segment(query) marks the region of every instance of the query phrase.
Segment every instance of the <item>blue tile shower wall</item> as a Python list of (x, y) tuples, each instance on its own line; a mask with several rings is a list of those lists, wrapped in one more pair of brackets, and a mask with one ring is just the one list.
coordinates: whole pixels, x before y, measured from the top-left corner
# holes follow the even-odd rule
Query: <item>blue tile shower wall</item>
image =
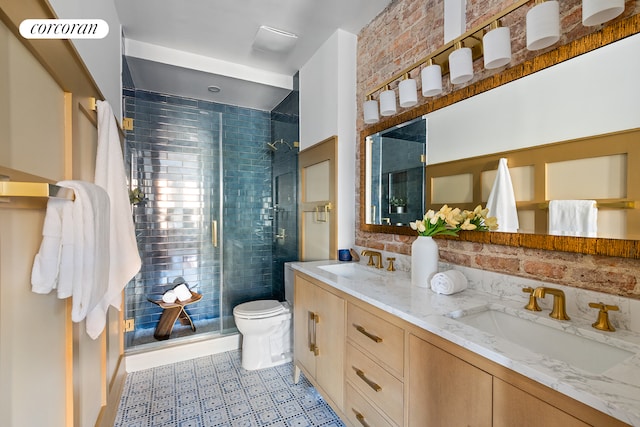
[[(131, 165), (133, 186), (139, 186), (148, 198), (145, 202), (133, 208), (138, 242), (143, 261), (142, 270), (126, 288), (126, 317), (135, 319), (137, 329), (155, 328), (162, 309), (147, 300), (174, 286), (174, 281), (182, 278), (204, 297), (187, 309), (194, 321), (214, 321), (230, 315), (234, 304), (248, 300), (272, 296), (271, 281), (271, 257), (272, 225), (269, 213), (271, 201), (271, 169), (269, 153), (266, 144), (270, 139), (270, 114), (266, 112), (139, 90), (124, 89), (125, 115), (134, 119), (134, 131), (127, 131), (127, 162)], [(214, 249), (211, 239), (211, 222), (214, 218), (219, 221), (222, 246)], [(222, 176), (224, 186), (222, 219), (216, 204), (220, 201), (220, 180)], [(218, 168), (221, 155), (223, 166), (221, 175)], [(219, 148), (219, 135), (222, 135), (222, 154)], [(219, 260), (220, 249), (224, 258), (223, 265)], [(221, 270), (223, 274), (222, 285), (219, 279)], [(233, 327), (232, 322), (222, 327)], [(224, 288), (222, 300), (220, 286)]]

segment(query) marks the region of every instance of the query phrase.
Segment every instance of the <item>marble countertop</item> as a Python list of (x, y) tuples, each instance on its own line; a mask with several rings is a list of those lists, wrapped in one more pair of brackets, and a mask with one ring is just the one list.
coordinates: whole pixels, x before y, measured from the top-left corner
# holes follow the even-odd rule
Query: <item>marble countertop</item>
[[(570, 321), (558, 321), (548, 317), (548, 309), (537, 313), (524, 310), (523, 306), (529, 297), (523, 293), (520, 299), (512, 298), (471, 289), (452, 295), (439, 295), (428, 289), (411, 286), (410, 273), (401, 271), (389, 272), (361, 265), (372, 273), (365, 278), (352, 279), (329, 272), (319, 267), (335, 264), (345, 264), (338, 261), (291, 262), (292, 269), (302, 272), (339, 290), (452, 342), (581, 402), (634, 426), (640, 426), (640, 334), (622, 330), (611, 333), (596, 330), (590, 326), (594, 319), (584, 319), (573, 316)], [(620, 363), (597, 375), (562, 361), (532, 351), (519, 345), (467, 325), (455, 319), (456, 315), (488, 307), (501, 311), (579, 335), (635, 353)]]

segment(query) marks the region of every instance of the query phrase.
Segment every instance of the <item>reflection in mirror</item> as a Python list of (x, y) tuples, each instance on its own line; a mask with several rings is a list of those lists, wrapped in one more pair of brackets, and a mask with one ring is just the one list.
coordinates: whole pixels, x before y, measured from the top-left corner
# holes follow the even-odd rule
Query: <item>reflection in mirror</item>
[(366, 219), (366, 224), (377, 224), (407, 226), (409, 222), (422, 217), (424, 210), (424, 195), (426, 142), (427, 123), (425, 117), (420, 117), (369, 136), (366, 140), (366, 177), (367, 181), (366, 203), (367, 208)]

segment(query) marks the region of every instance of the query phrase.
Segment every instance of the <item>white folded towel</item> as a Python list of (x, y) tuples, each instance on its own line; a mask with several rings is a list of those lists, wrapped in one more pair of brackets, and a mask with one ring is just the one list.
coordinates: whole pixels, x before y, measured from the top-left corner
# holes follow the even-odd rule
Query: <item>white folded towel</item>
[(497, 231), (504, 232), (517, 232), (519, 227), (519, 222), (517, 213), (515, 196), (506, 158), (500, 158), (496, 175), (493, 186), (488, 198), (486, 207), (489, 211), (489, 216), (497, 217), (498, 227)]
[(177, 299), (176, 292), (175, 294), (174, 290), (169, 290), (165, 292), (162, 297), (162, 301), (166, 303), (175, 303), (175, 302)]
[(61, 181), (58, 185), (74, 189), (75, 202), (49, 199), (43, 231), (43, 240), (34, 261), (32, 272), (32, 291), (38, 293), (48, 293), (55, 288), (59, 298), (72, 297), (72, 306), (71, 317), (74, 322), (79, 322), (86, 318), (99, 304), (106, 292), (108, 281), (109, 254), (108, 249), (109, 223), (109, 198), (104, 189), (91, 183), (76, 181)]
[(141, 261), (138, 250), (128, 193), (127, 177), (124, 167), (124, 162), (117, 125), (110, 105), (104, 101), (97, 101), (98, 123), (98, 141), (94, 182), (106, 190), (111, 200), (110, 213), (110, 228), (109, 243), (110, 263), (108, 271), (108, 290), (100, 305), (101, 309), (90, 315), (87, 319), (87, 331), (91, 337), (98, 337), (106, 325), (106, 314), (110, 304), (120, 311), (122, 303), (122, 290), (141, 268)]
[(587, 237), (597, 237), (597, 220), (598, 212), (597, 205), (595, 200), (551, 200), (549, 203), (549, 234), (556, 235)]
[(431, 288), (435, 293), (448, 295), (463, 291), (467, 288), (468, 282), (466, 278), (462, 272), (455, 270), (448, 270), (448, 271), (437, 273), (431, 278)]
[(180, 284), (173, 289), (174, 292), (179, 301), (183, 302), (189, 300), (192, 296), (192, 295), (188, 287), (184, 284)]

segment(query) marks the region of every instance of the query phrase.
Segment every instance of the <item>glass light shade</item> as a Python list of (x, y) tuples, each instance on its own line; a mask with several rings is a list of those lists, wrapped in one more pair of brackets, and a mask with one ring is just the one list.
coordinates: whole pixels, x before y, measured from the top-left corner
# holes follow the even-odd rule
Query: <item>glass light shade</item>
[(449, 55), (449, 61), (450, 77), (451, 83), (455, 85), (464, 83), (470, 81), (473, 77), (473, 69), (472, 52), (470, 48), (463, 47), (455, 50)]
[(535, 6), (528, 11), (526, 17), (526, 41), (527, 49), (532, 50), (541, 50), (554, 44), (560, 39), (560, 26), (559, 5), (557, 1), (546, 1)]
[(422, 69), (421, 73), (422, 85), (422, 95), (426, 97), (434, 96), (440, 94), (442, 91), (442, 78), (441, 65), (434, 64), (426, 67)]
[(399, 84), (399, 103), (401, 107), (405, 108), (413, 106), (417, 104), (417, 85), (416, 80), (412, 79), (404, 79)]
[(376, 100), (371, 100), (371, 99), (364, 102), (363, 106), (364, 116), (364, 121), (366, 124), (370, 124), (378, 122), (379, 120), (378, 104)]
[(485, 69), (493, 69), (501, 67), (507, 64), (511, 61), (511, 43), (509, 27), (498, 27), (486, 33), (483, 38), (484, 62)]
[(389, 116), (395, 114), (397, 110), (396, 101), (396, 95), (393, 90), (387, 89), (381, 93), (379, 98), (380, 100), (380, 114), (383, 116)]
[(586, 26), (593, 26), (601, 24), (610, 20), (620, 15), (625, 9), (625, 0), (582, 0), (582, 23)]

